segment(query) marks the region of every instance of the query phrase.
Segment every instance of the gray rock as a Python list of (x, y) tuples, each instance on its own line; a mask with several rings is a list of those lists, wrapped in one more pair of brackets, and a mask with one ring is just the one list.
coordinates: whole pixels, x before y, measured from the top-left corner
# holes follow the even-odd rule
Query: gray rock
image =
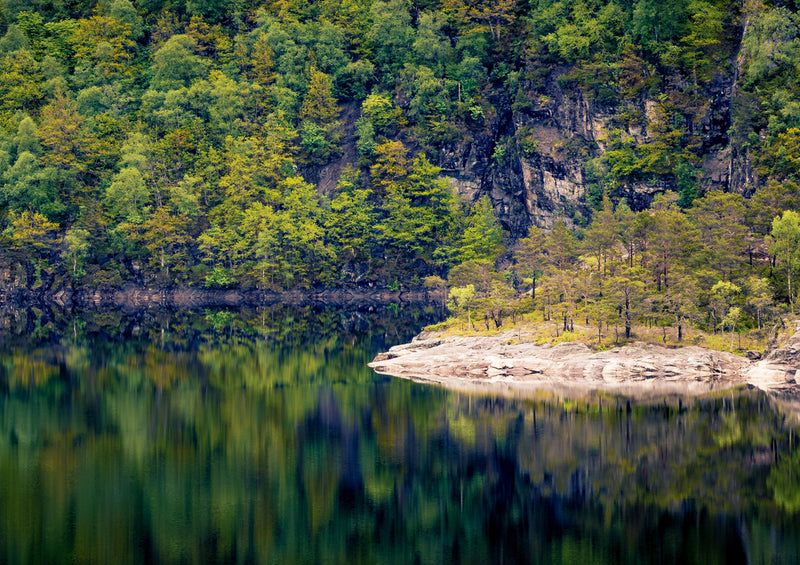
[(762, 360), (754, 361), (745, 357), (695, 346), (668, 348), (646, 343), (635, 343), (605, 351), (593, 352), (584, 344), (569, 342), (553, 346), (541, 346), (530, 343), (513, 343), (511, 332), (494, 336), (460, 337), (419, 336), (411, 343), (393, 347), (387, 353), (378, 355), (369, 365), (378, 373), (460, 388), (465, 384), (525, 388), (551, 388), (555, 386), (609, 391), (637, 395), (669, 393), (695, 395), (747, 385), (770, 391), (794, 390), (800, 367), (800, 323), (793, 337)]

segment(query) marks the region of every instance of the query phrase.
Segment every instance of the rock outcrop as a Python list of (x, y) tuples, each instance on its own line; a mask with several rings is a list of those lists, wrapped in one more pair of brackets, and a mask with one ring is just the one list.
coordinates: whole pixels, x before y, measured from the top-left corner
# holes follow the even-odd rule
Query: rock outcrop
[[(497, 216), (514, 237), (524, 236), (531, 224), (548, 230), (559, 218), (571, 226), (575, 218), (591, 216), (587, 193), (586, 163), (605, 152), (610, 130), (619, 129), (639, 144), (653, 141), (647, 125), (655, 120), (656, 101), (648, 97), (609, 107), (589, 98), (578, 88), (570, 88), (558, 81), (569, 69), (557, 68), (547, 78), (543, 93), (527, 106), (516, 106), (499, 99), (494, 101), (498, 113), (461, 139), (444, 145), (440, 148), (438, 164), (456, 191), (473, 202), (484, 195), (490, 195)], [(737, 84), (734, 74), (718, 74), (707, 86), (707, 103), (695, 125), (703, 144), (705, 157), (701, 165), (703, 190), (717, 189), (744, 194), (752, 190), (755, 180), (749, 156), (734, 146), (728, 134), (731, 124), (731, 105)], [(631, 183), (623, 194), (634, 211), (648, 207), (656, 194), (668, 190), (677, 190), (677, 186), (662, 179), (657, 181)], [(640, 114), (645, 119), (621, 125), (615, 117), (624, 110), (630, 114)]]
[(800, 366), (800, 323), (795, 334), (784, 344), (759, 361), (752, 361), (745, 357), (695, 346), (671, 348), (642, 343), (635, 343), (605, 351), (593, 352), (584, 344), (569, 342), (551, 346), (516, 342), (516, 334), (507, 333), (486, 337), (440, 337), (423, 333), (410, 343), (393, 347), (386, 353), (378, 355), (370, 365), (378, 373), (459, 388), (497, 389), (508, 388), (551, 389), (598, 389), (639, 396), (664, 393), (690, 395), (698, 395), (748, 384), (764, 390), (790, 392), (796, 387), (795, 376)]

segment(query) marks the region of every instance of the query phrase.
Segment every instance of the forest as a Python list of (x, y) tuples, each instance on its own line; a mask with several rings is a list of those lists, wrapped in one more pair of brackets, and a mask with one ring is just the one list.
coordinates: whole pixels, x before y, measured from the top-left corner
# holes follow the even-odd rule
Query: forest
[[(1, 0), (0, 7), (0, 264), (3, 292), (21, 288), (43, 295), (62, 288), (181, 287), (284, 290), (355, 285), (449, 289), (451, 311), (471, 325), (501, 326), (508, 317), (536, 309), (547, 319), (562, 318), (565, 331), (577, 320), (630, 333), (632, 322), (646, 320), (681, 333), (684, 323), (732, 333), (764, 327), (785, 310), (794, 313), (800, 258), (800, 90), (796, 69), (800, 61), (800, 17), (794, 2), (676, 0), (562, 1), (546, 0), (319, 0), (112, 0)], [(561, 207), (556, 221), (536, 222), (534, 205), (514, 224), (503, 198), (484, 181), (557, 155), (577, 163), (582, 181), (578, 204)], [(605, 119), (600, 137), (576, 135), (553, 144), (525, 120), (553, 113), (554, 92), (565, 92)], [(490, 138), (483, 176), (470, 191), (453, 179), (453, 150)], [(731, 166), (727, 184), (715, 181), (709, 163), (722, 154)]]

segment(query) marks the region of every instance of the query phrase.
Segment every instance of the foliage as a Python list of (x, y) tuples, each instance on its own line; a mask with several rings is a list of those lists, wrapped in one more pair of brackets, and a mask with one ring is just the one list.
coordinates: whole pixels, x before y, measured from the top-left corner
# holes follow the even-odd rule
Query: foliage
[[(713, 310), (710, 288), (723, 279), (741, 287), (739, 327), (762, 326), (784, 299), (793, 306), (795, 267), (769, 270), (768, 261), (785, 268), (791, 255), (774, 240), (770, 259), (762, 238), (773, 232), (773, 218), (797, 206), (800, 177), (800, 88), (796, 79), (798, 23), (796, 7), (682, 0), (621, 2), (494, 2), (450, 0), (412, 5), (401, 1), (229, 3), (112, 0), (101, 4), (13, 2), (2, 8), (0, 56), (0, 223), (16, 256), (24, 250), (12, 236), (29, 223), (31, 237), (48, 243), (31, 249), (28, 266), (54, 279), (89, 285), (110, 279), (163, 286), (201, 282), (220, 287), (294, 288), (355, 282), (418, 284), (428, 276), (474, 284), (485, 323), (520, 314), (521, 295), (529, 293), (525, 308), (540, 308), (544, 316), (593, 316), (607, 324), (638, 316), (677, 325)], [(487, 191), (490, 179), (554, 157), (576, 161), (587, 189), (586, 208), (547, 226), (508, 225), (508, 207), (530, 205)], [(708, 189), (703, 162), (727, 142), (756, 165), (752, 200)], [(554, 144), (541, 119), (552, 116), (558, 87), (570, 103), (591, 113), (599, 108), (609, 116), (604, 140), (580, 136)], [(710, 140), (704, 132), (728, 119), (710, 97), (733, 71), (727, 64), (741, 44), (741, 80), (732, 103), (730, 131)], [(455, 192), (445, 175), (476, 155), (490, 167), (468, 200)], [(616, 296), (627, 293), (625, 280), (643, 282), (642, 302), (628, 312)], [(654, 197), (650, 211), (640, 196), (642, 185), (668, 195)]]

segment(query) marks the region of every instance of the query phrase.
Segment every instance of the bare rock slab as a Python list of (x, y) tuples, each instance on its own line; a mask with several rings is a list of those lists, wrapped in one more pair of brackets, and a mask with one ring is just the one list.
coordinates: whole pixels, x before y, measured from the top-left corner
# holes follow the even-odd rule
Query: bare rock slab
[(552, 346), (513, 342), (513, 334), (509, 333), (494, 336), (444, 337), (422, 333), (410, 343), (393, 347), (388, 352), (380, 354), (369, 364), (376, 372), (417, 381), (437, 383), (461, 389), (466, 384), (490, 389), (497, 386), (523, 388), (544, 388), (561, 387), (604, 390), (637, 396), (666, 393), (698, 395), (748, 384), (764, 390), (787, 390), (798, 385), (795, 381), (800, 364), (800, 326), (792, 337), (783, 345), (757, 362), (745, 357), (695, 346), (672, 348), (643, 343), (635, 343), (605, 351), (593, 352), (584, 344), (569, 342)]

